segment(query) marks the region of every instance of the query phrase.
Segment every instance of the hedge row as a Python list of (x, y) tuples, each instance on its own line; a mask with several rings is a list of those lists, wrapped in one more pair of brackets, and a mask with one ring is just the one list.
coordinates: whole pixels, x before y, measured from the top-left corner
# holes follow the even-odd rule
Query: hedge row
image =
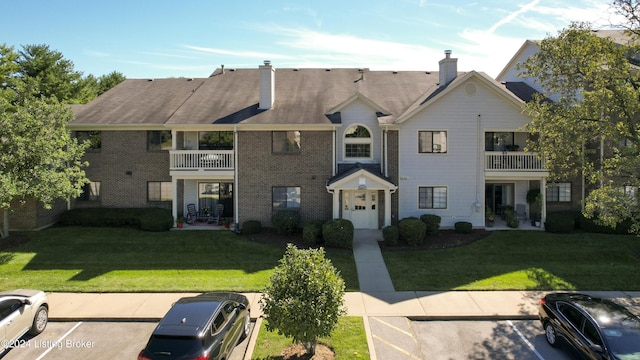
[(115, 227), (124, 226), (135, 227), (147, 231), (168, 231), (173, 225), (173, 217), (170, 211), (166, 209), (156, 208), (77, 208), (68, 210), (61, 214), (60, 224), (68, 226), (107, 227)]

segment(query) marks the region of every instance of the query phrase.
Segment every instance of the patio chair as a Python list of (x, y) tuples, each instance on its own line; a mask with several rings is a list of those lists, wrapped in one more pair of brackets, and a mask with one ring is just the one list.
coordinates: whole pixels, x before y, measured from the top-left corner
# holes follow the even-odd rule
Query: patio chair
[(187, 214), (185, 218), (185, 222), (188, 224), (192, 224), (198, 218), (198, 214), (196, 210), (195, 204), (188, 204), (187, 207)]
[(211, 218), (209, 221), (209, 223), (214, 223), (212, 224), (220, 225), (223, 212), (224, 208), (224, 205), (222, 204), (217, 204), (217, 205)]
[(515, 213), (517, 219), (526, 221), (527, 217), (526, 210), (526, 205), (522, 204), (516, 204)]

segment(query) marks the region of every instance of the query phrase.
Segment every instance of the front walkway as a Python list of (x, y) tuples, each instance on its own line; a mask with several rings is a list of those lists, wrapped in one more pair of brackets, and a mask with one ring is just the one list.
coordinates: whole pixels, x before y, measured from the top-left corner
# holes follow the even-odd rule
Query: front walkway
[(379, 247), (378, 242), (382, 240), (382, 234), (381, 230), (356, 229), (354, 233), (353, 248), (354, 259), (356, 264), (358, 276), (360, 291), (365, 293), (386, 292), (394, 292), (395, 290)]

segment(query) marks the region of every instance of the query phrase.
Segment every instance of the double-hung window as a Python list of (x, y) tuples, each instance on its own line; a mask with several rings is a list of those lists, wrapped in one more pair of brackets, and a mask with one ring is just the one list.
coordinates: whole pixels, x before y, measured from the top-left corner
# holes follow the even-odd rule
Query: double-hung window
[(99, 152), (101, 148), (101, 144), (102, 140), (101, 135), (101, 131), (76, 131), (75, 136), (80, 144), (87, 143), (87, 141), (89, 145), (87, 150), (91, 152)]
[(295, 187), (277, 186), (272, 188), (272, 204), (273, 210), (292, 209), (300, 209), (300, 201), (301, 187)]
[(147, 149), (150, 151), (154, 151), (171, 150), (172, 146), (172, 138), (170, 130), (153, 130), (147, 132)]
[(419, 153), (447, 153), (447, 131), (418, 131), (418, 147)]
[(148, 181), (148, 202), (165, 202), (172, 201), (172, 182)]
[(426, 187), (418, 187), (418, 209), (447, 209), (447, 187), (443, 186), (438, 186), (430, 187), (424, 186)]
[(101, 182), (96, 182), (92, 181), (84, 185), (82, 194), (78, 198), (78, 200), (82, 201), (99, 202), (101, 199)]
[(571, 183), (551, 183), (547, 184), (546, 193), (546, 200), (549, 202), (571, 202)]
[(272, 131), (272, 152), (275, 154), (291, 154), (300, 153), (300, 142), (301, 138), (300, 131)]

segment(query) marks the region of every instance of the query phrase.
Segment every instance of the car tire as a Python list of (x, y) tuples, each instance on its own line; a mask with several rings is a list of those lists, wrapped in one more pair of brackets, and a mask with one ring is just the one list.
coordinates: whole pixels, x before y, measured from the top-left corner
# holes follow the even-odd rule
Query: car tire
[(239, 341), (240, 342), (247, 338), (249, 336), (250, 332), (251, 325), (250, 324), (250, 316), (249, 312), (247, 312), (243, 325), (243, 330), (240, 338)]
[(545, 334), (545, 338), (548, 344), (553, 347), (556, 347), (558, 338), (557, 337), (557, 333), (555, 328), (550, 322), (546, 322), (544, 326)]
[(48, 310), (46, 306), (40, 306), (36, 312), (33, 321), (32, 326), (28, 333), (31, 335), (37, 335), (43, 332), (47, 325), (48, 321)]

